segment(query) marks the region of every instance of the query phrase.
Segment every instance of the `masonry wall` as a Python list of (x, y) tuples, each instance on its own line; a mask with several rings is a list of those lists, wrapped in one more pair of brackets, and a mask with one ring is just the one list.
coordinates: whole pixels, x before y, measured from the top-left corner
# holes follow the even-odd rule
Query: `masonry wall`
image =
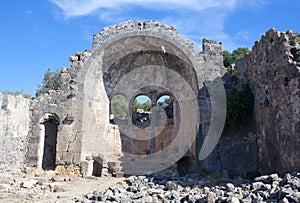
[(253, 120), (255, 125), (254, 132), (256, 136), (259, 149), (259, 169), (261, 173), (268, 173), (275, 172), (284, 173), (299, 170), (300, 166), (300, 85), (300, 46), (296, 41), (296, 35), (289, 31), (285, 33), (271, 29), (260, 40), (256, 42), (250, 54), (239, 60), (236, 65), (236, 71), (239, 82), (238, 86), (239, 88), (244, 84), (249, 84), (254, 93), (255, 99)]
[[(108, 136), (107, 129), (109, 118), (109, 103), (118, 82), (124, 77), (133, 69), (149, 65), (161, 66), (166, 67), (176, 72), (189, 83), (197, 97), (199, 88), (203, 86), (204, 81), (212, 81), (216, 76), (221, 76), (222, 68), (222, 44), (209, 40), (203, 40), (203, 52), (198, 54), (194, 52), (193, 42), (179, 36), (177, 31), (173, 27), (164, 25), (153, 21), (128, 21), (117, 25), (113, 25), (105, 28), (98, 34), (94, 35), (93, 45), (90, 58), (83, 64), (76, 79), (80, 88), (78, 93), (83, 104), (82, 130), (84, 133), (82, 140), (83, 146), (88, 146), (87, 150), (82, 150), (83, 155), (102, 153), (107, 153), (112, 151), (106, 147), (110, 146), (111, 142)], [(143, 77), (139, 76), (133, 81), (143, 81), (147, 79), (147, 75), (143, 75)], [(82, 56), (76, 55), (70, 58), (75, 62)], [(173, 134), (172, 130), (165, 130), (165, 136)], [(122, 145), (131, 146), (129, 141), (125, 143), (123, 138)], [(129, 87), (132, 82), (128, 80), (124, 87)], [(137, 89), (132, 89), (133, 92), (138, 91), (139, 86)], [(144, 150), (150, 151), (146, 146)], [(138, 151), (143, 151), (143, 149), (135, 149)], [(148, 147), (151, 144), (145, 142)], [(158, 138), (157, 143), (161, 144)], [(145, 146), (139, 145), (143, 148)]]
[[(44, 123), (48, 121), (50, 118), (54, 118), (58, 124), (57, 129), (56, 161), (56, 165), (67, 165), (71, 166), (80, 164), (81, 158), (82, 140), (80, 116), (81, 115), (80, 102), (78, 98), (77, 89), (78, 88), (76, 78), (76, 67), (71, 67), (69, 68), (62, 68), (61, 73), (61, 80), (60, 89), (57, 91), (51, 90), (47, 93), (41, 95), (37, 98), (32, 100), (31, 110), (32, 108), (31, 125), (31, 129), (29, 133), (29, 138), (27, 143), (26, 160), (26, 165), (32, 167), (41, 167), (44, 150), (43, 145), (44, 147), (45, 128)], [(73, 64), (81, 63), (83, 62), (77, 60)]]
[(16, 173), (20, 171), (23, 167), (25, 155), (27, 138), (30, 127), (30, 100), (24, 98), (20, 95), (16, 96), (7, 94), (0, 93), (0, 179), (7, 178), (12, 176)]
[[(207, 88), (211, 82), (225, 74), (225, 70), (222, 65), (222, 45), (214, 41), (203, 39), (203, 52), (196, 54), (193, 49), (193, 42), (180, 37), (174, 28), (151, 21), (130, 21), (104, 28), (104, 31), (94, 36), (93, 46), (91, 51), (78, 52), (69, 58), (72, 63), (71, 68), (62, 68), (60, 89), (56, 91), (50, 91), (33, 100), (26, 99), (21, 96), (14, 96), (0, 93), (0, 178), (18, 172), (24, 166), (40, 166), (43, 153), (43, 141), (45, 134), (43, 124), (50, 118), (55, 119), (58, 125), (57, 132), (56, 165), (74, 165), (78, 168), (81, 162), (90, 157), (97, 157), (101, 155), (121, 155), (121, 148), (128, 145), (130, 150), (133, 142), (121, 140), (118, 126), (109, 123), (109, 107), (114, 88), (121, 77), (127, 74), (132, 67), (137, 68), (147, 65), (155, 64), (172, 68), (188, 81), (197, 97), (200, 111), (200, 123), (196, 141), (192, 147), (192, 161), (181, 161), (181, 170), (187, 170), (197, 164), (199, 171), (205, 170), (219, 172), (224, 171), (232, 176), (246, 176), (252, 173), (291, 172), (300, 168), (300, 74), (300, 46), (296, 41), (296, 35), (290, 32), (282, 33), (272, 29), (255, 44), (251, 53), (238, 61), (236, 65), (236, 72), (239, 82), (234, 86), (240, 90), (243, 84), (249, 84), (255, 95), (254, 113), (247, 118), (247, 124), (240, 130), (227, 129), (208, 158), (202, 161), (196, 161), (211, 124), (212, 101)], [(153, 143), (147, 142), (135, 149), (140, 154), (146, 153), (154, 145), (163, 148), (169, 143), (177, 128), (164, 130), (163, 136)], [(145, 48), (152, 44), (151, 50), (141, 52), (135, 43), (140, 39), (140, 45)], [(119, 40), (126, 45), (122, 48)], [(143, 45), (145, 38), (149, 44)], [(219, 109), (223, 105), (214, 104)], [(169, 52), (164, 53), (162, 47)], [(192, 63), (195, 59), (197, 66)]]

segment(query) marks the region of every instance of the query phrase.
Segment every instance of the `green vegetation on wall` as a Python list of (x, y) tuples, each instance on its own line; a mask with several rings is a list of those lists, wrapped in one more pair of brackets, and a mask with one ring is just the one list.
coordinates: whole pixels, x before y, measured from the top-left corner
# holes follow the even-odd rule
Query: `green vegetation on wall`
[(251, 90), (249, 85), (244, 85), (243, 89), (240, 91), (233, 89), (227, 92), (227, 111), (226, 124), (227, 126), (231, 126), (237, 128), (241, 127), (248, 115), (252, 113), (254, 105), (254, 96)]

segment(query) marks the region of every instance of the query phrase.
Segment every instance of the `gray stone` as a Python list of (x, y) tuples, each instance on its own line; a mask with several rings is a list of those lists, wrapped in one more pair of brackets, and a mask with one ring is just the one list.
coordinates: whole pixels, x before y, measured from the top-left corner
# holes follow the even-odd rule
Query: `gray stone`
[(285, 175), (283, 179), (285, 182), (289, 182), (291, 179), (292, 178), (290, 174), (289, 173), (285, 174)]
[(113, 191), (109, 190), (108, 190), (103, 194), (106, 196), (113, 196), (114, 195)]
[(8, 184), (0, 184), (0, 191), (5, 192), (9, 192), (11, 188), (12, 187)]
[(32, 168), (30, 167), (25, 167), (25, 170), (24, 170), (26, 174), (30, 174), (32, 172)]
[(252, 202), (252, 199), (250, 195), (249, 195), (244, 198), (242, 200), (243, 203), (247, 203)]
[(135, 193), (132, 197), (132, 199), (139, 199), (143, 197), (144, 197), (144, 193), (142, 192), (137, 192), (139, 193)]
[(253, 182), (252, 185), (252, 189), (255, 190), (260, 190), (264, 185), (264, 183), (262, 182)]
[(207, 195), (207, 202), (212, 203), (214, 203), (216, 199), (217, 196), (216, 195), (214, 192), (209, 192)]
[(55, 182), (60, 181), (60, 177), (58, 176), (53, 176), (50, 178), (50, 182), (51, 181)]
[(128, 196), (123, 196), (120, 201), (120, 203), (131, 203), (132, 202), (131, 198), (127, 197)]
[(281, 201), (283, 203), (289, 203), (288, 199), (284, 197)]
[(149, 190), (148, 188), (148, 193), (151, 194), (158, 194), (162, 193), (162, 190), (161, 190), (154, 188), (150, 188)]
[(228, 190), (234, 192), (235, 190), (235, 186), (231, 183), (227, 183), (226, 186)]
[(27, 180), (29, 181), (25, 181), (21, 183), (21, 187), (26, 188), (31, 188), (35, 187), (38, 183), (38, 180), (32, 179)]
[(254, 180), (258, 182), (262, 182), (266, 184), (270, 184), (274, 182), (272, 181), (278, 181), (279, 179), (278, 174), (272, 174), (270, 175), (266, 175), (258, 177), (257, 176)]
[(191, 191), (191, 188), (188, 186), (184, 188), (184, 192), (188, 193), (189, 192)]
[(240, 203), (239, 199), (236, 197), (231, 197), (231, 200), (230, 198), (229, 202), (234, 203)]
[(88, 195), (87, 193), (85, 197), (90, 200), (94, 197), (94, 194), (90, 193), (88, 193)]
[(176, 190), (177, 188), (177, 184), (176, 183), (172, 181), (168, 181), (165, 186), (166, 189), (169, 190)]

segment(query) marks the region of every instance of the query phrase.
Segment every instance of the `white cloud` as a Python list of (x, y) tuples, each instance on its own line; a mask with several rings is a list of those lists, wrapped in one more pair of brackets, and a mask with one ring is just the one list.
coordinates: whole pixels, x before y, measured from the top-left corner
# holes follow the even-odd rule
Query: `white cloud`
[(186, 9), (200, 11), (213, 8), (232, 9), (236, 7), (238, 0), (184, 0), (186, 1), (178, 0), (163, 0), (165, 1), (157, 0), (113, 0), (115, 1), (109, 0), (49, 0), (53, 3), (61, 9), (62, 9), (66, 18), (88, 15), (95, 12), (100, 9), (114, 8), (119, 7), (119, 8), (123, 7), (127, 5), (132, 5), (143, 6), (148, 8), (169, 9), (167, 10), (182, 9)]
[(196, 41), (199, 45), (202, 37), (210, 38), (218, 41), (222, 41), (225, 49), (232, 50), (238, 46), (231, 37), (226, 34), (224, 30), (224, 24), (228, 16), (238, 8), (257, 8), (267, 3), (266, 0), (197, 0), (145, 0), (67, 0), (49, 0), (63, 11), (63, 16), (66, 19), (89, 15), (98, 15), (102, 22), (109, 23), (118, 23), (118, 22), (130, 19), (135, 19), (136, 15), (130, 10), (133, 5), (144, 9), (159, 11), (162, 13), (162, 17), (157, 17), (153, 16), (154, 20), (171, 25), (177, 28), (181, 34)]

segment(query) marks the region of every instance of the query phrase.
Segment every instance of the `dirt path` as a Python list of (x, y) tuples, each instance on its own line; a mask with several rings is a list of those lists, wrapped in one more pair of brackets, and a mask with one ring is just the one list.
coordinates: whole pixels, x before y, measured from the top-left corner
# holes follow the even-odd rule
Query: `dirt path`
[(36, 180), (32, 178), (19, 178), (17, 181), (15, 178), (14, 183), (7, 184), (7, 187), (11, 187), (5, 191), (2, 183), (2, 190), (0, 190), (0, 203), (14, 202), (18, 203), (19, 202), (30, 202), (52, 203), (73, 202), (77, 199), (82, 199), (83, 196), (91, 192), (96, 191), (103, 191), (109, 187), (123, 180), (123, 178), (103, 177), (81, 178), (72, 178), (66, 181), (62, 177), (58, 177), (58, 181), (53, 181), (45, 180), (31, 188), (26, 188), (22, 187), (23, 183), (30, 180)]

